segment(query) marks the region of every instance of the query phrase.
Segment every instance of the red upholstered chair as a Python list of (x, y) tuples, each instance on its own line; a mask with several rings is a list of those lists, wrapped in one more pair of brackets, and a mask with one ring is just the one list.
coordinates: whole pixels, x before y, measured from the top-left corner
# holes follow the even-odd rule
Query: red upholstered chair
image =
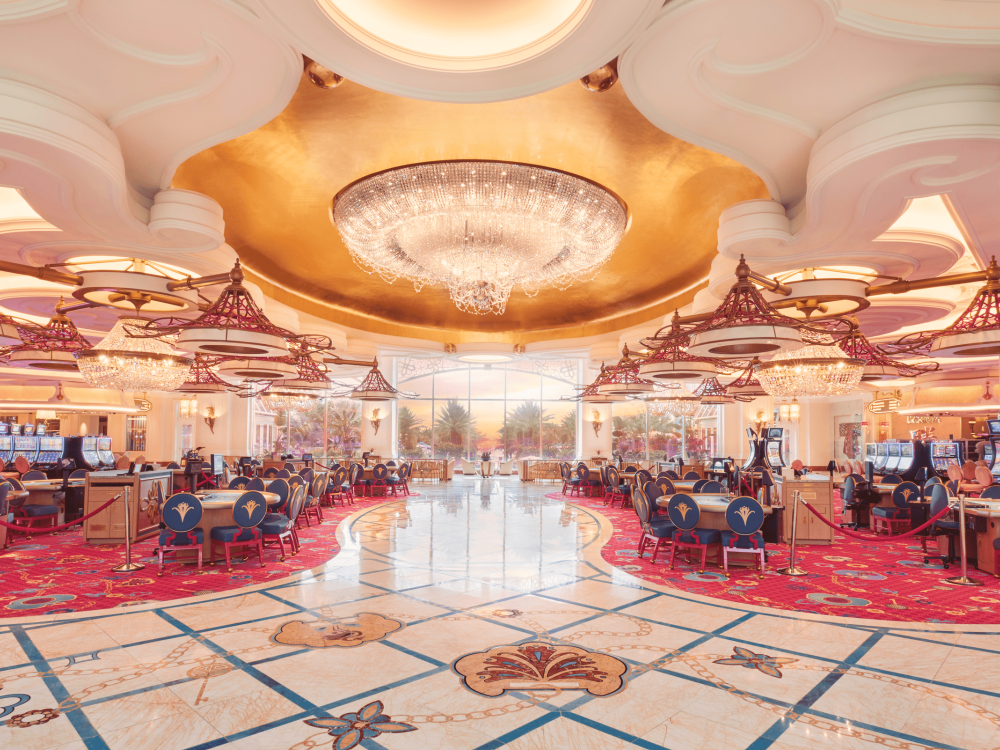
[(964, 479), (964, 475), (959, 465), (955, 463), (947, 464), (946, 470), (949, 481), (953, 481), (960, 484)]
[(967, 482), (975, 482), (976, 476), (975, 472), (976, 464), (971, 461), (966, 461), (961, 465), (962, 475), (962, 481)]
[(973, 482), (966, 482), (964, 481), (960, 483), (960, 488), (962, 492), (973, 494), (979, 494), (993, 483), (993, 477), (989, 470), (985, 467), (976, 465), (975, 468), (975, 477)]

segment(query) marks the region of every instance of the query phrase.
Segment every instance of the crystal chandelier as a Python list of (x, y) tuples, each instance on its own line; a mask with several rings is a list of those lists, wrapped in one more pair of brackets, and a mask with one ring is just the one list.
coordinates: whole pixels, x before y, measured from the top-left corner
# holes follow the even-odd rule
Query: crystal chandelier
[(849, 357), (839, 347), (828, 344), (811, 344), (793, 352), (784, 352), (777, 355), (770, 361), (757, 366), (757, 378), (769, 395), (777, 397), (814, 396), (836, 396), (848, 393), (857, 387), (865, 370), (864, 360)]
[(782, 404), (778, 405), (778, 421), (790, 423), (798, 423), (800, 420), (801, 411), (799, 403), (793, 398), (792, 403)]
[(179, 355), (168, 343), (153, 337), (132, 337), (127, 331), (140, 328), (150, 332), (151, 321), (142, 318), (125, 316), (118, 320), (112, 329), (103, 340), (92, 348), (75, 353), (80, 371), (87, 382), (93, 387), (142, 392), (175, 390), (185, 382), (193, 360)]
[[(872, 381), (913, 377), (938, 370), (940, 366), (937, 362), (927, 362), (909, 363), (898, 360), (892, 359), (871, 343), (859, 330), (855, 328), (853, 332), (840, 341), (838, 345), (848, 357), (862, 360), (865, 366), (861, 381)], [(853, 323), (857, 326), (856, 318)]]
[(696, 416), (701, 407), (701, 399), (693, 395), (678, 383), (656, 391), (656, 395), (645, 398), (647, 406), (651, 413), (658, 415), (671, 415), (676, 418)]
[(627, 227), (627, 208), (617, 196), (591, 181), (558, 170), (524, 164), (489, 161), (442, 161), (399, 167), (367, 176), (341, 190), (333, 201), (332, 217), (354, 261), (368, 273), (377, 272), (389, 284), (400, 278), (411, 281), (418, 292), (424, 285), (444, 285), (458, 309), (475, 314), (503, 314), (513, 287), (519, 285), (529, 297), (548, 285), (563, 290), (577, 281), (593, 278), (615, 250)]
[(274, 392), (268, 391), (259, 396), (261, 405), (268, 411), (275, 412), (290, 410), (295, 411), (308, 411), (320, 398), (314, 394), (292, 392), (288, 391)]

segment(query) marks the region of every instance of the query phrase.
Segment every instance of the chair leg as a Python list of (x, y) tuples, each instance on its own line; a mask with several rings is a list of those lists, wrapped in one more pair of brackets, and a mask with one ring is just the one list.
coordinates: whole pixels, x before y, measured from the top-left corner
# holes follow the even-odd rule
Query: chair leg
[(158, 557), (159, 567), (158, 576), (162, 578), (164, 567), (164, 550), (162, 545), (158, 551)]
[(216, 549), (215, 544), (215, 540), (210, 540), (210, 561), (209, 565), (214, 567), (215, 559), (215, 555)]
[(256, 545), (259, 557), (260, 565), (261, 569), (265, 567), (265, 564), (263, 556), (263, 537), (259, 537)]
[(200, 572), (202, 570), (203, 562), (203, 546), (199, 544), (197, 547), (197, 556), (198, 560), (197, 564), (197, 568)]
[(645, 532), (640, 532), (641, 535), (637, 551), (639, 559), (641, 559), (643, 555), (646, 544), (646, 536)]
[(669, 567), (672, 571), (674, 568), (674, 561), (675, 555), (678, 547), (678, 543), (675, 539), (671, 546), (671, 550), (669, 562)]
[(702, 556), (701, 557), (701, 568), (700, 573), (704, 573), (706, 565), (707, 553), (708, 545), (701, 545)]
[(225, 557), (227, 568), (227, 572), (231, 572), (231, 562), (230, 543), (226, 542), (228, 543), (224, 543), (224, 549)]
[(726, 545), (722, 545), (723, 565), (724, 574), (727, 578), (729, 577), (728, 562), (728, 548)]
[(651, 559), (651, 564), (655, 564), (657, 556), (661, 546), (662, 542), (662, 538), (658, 538), (654, 547)]
[(763, 548), (759, 551), (760, 565), (760, 579), (763, 580), (765, 576), (765, 572), (766, 560), (765, 550)]
[(285, 559), (284, 545), (281, 533), (277, 534), (277, 541), (279, 545), (280, 558), (279, 561), (284, 561)]

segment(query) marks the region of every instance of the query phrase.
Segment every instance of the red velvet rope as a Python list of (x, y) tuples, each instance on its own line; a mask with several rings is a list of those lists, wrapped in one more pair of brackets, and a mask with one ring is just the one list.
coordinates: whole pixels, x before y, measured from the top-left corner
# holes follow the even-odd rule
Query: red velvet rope
[(805, 500), (800, 501), (818, 518), (824, 523), (836, 531), (846, 536), (870, 542), (885, 542), (898, 540), (913, 536), (947, 514), (951, 508), (947, 506), (939, 513), (920, 526), (902, 534), (888, 536), (884, 538), (876, 536), (860, 534), (846, 530), (834, 525), (823, 516)]
[(64, 530), (70, 528), (83, 522), (94, 516), (108, 507), (117, 500), (121, 498), (122, 494), (120, 493), (98, 508), (76, 520), (59, 526), (39, 527), (31, 527), (14, 525), (8, 524), (5, 520), (0, 520), (0, 526), (15, 530), (24, 533), (33, 534), (37, 532), (52, 532)]

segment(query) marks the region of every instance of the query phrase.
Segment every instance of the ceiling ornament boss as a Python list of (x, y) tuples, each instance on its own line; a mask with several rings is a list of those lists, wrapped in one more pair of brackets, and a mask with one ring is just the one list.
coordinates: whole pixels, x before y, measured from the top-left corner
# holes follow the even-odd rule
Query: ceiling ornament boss
[(423, 163), (391, 169), (362, 178), (341, 190), (333, 200), (332, 217), (355, 263), (368, 273), (377, 273), (390, 284), (400, 278), (410, 281), (417, 291), (428, 285), (444, 285), (458, 309), (475, 314), (503, 314), (513, 288), (519, 285), (526, 294), (533, 297), (542, 287), (569, 288), (574, 282), (592, 279), (612, 254), (627, 229), (628, 217), (626, 204), (608, 189), (581, 177), (550, 168), (510, 162), (465, 160)]

